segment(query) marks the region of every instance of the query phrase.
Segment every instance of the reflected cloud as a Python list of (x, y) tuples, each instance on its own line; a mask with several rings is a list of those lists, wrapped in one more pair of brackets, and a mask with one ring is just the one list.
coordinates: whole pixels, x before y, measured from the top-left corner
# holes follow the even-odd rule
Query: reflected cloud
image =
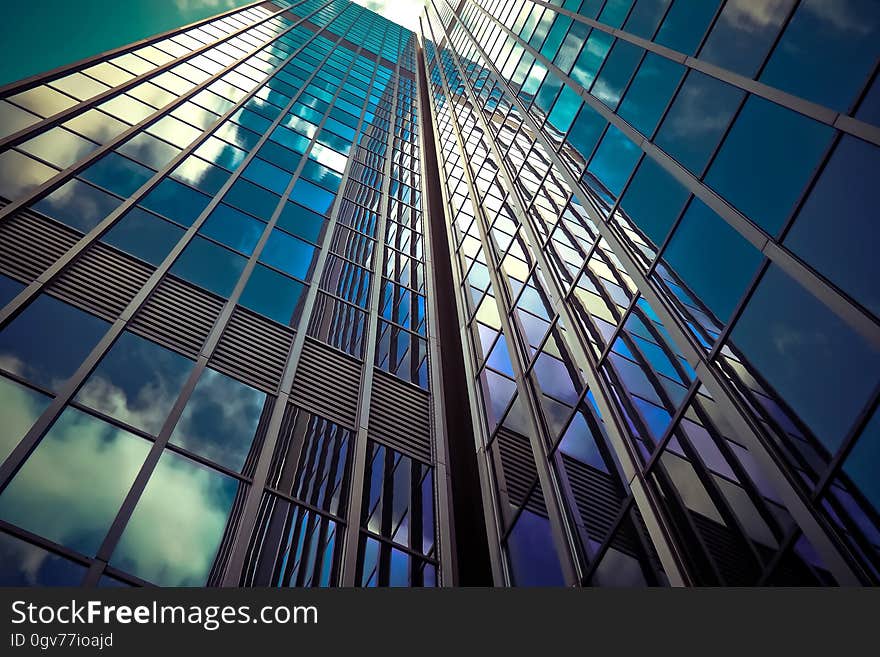
[[(26, 387), (4, 378), (0, 377), (0, 425), (3, 429), (0, 433), (0, 464), (4, 461), (33, 425), (50, 402), (50, 398)], [(4, 369), (9, 369), (3, 364)]]
[(142, 578), (163, 586), (195, 586), (205, 584), (226, 526), (227, 517), (239, 485), (234, 479), (210, 470), (176, 454), (166, 452), (160, 460), (122, 536), (112, 559), (114, 565), (132, 572)]

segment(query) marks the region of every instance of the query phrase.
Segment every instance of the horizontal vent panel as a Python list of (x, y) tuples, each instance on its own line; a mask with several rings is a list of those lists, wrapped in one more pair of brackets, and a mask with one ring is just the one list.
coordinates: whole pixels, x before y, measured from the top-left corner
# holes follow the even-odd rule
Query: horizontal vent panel
[(33, 212), (23, 211), (10, 218), (0, 221), (0, 271), (24, 282), (30, 283), (53, 264), (76, 244), (81, 237), (79, 233), (58, 223)]
[(294, 332), (240, 307), (236, 307), (218, 343), (211, 361), (212, 366), (264, 391), (274, 394), (280, 384)]
[(196, 287), (173, 277), (166, 276), (132, 320), (131, 329), (135, 332), (155, 340), (192, 357), (197, 356), (207, 338), (223, 307), (223, 301)]
[(370, 437), (376, 440), (428, 463), (432, 462), (431, 435), (431, 411), (429, 395), (420, 389), (402, 382), (381, 370), (375, 369), (370, 409), (369, 430)]
[(146, 283), (154, 270), (149, 266), (97, 242), (91, 246), (61, 272), (48, 289), (50, 293), (73, 304), (87, 309), (110, 320), (116, 319)]
[(291, 395), (291, 401), (298, 406), (349, 428), (355, 428), (361, 382), (361, 364), (341, 353), (310, 338), (306, 338), (296, 369), (296, 374)]
[[(518, 507), (526, 503), (529, 494), (537, 479), (537, 474), (529, 439), (516, 433), (510, 432), (502, 428), (499, 432), (496, 440), (500, 454), (505, 486), (510, 503)], [(535, 493), (528, 501), (527, 508), (540, 515), (547, 516), (541, 488), (537, 486)]]

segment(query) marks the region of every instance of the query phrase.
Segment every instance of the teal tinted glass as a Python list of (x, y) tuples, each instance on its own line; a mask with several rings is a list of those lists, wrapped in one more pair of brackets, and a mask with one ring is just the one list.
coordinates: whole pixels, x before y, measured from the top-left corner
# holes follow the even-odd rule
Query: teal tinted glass
[(84, 233), (88, 232), (121, 204), (122, 200), (83, 182), (75, 179), (63, 185), (57, 190), (35, 204), (34, 209)]
[(831, 128), (763, 99), (753, 96), (748, 100), (736, 120), (706, 175), (706, 182), (767, 232), (776, 234), (785, 222), (829, 143), (833, 132)]
[(285, 325), (293, 324), (296, 320), (305, 286), (299, 282), (262, 265), (258, 264), (254, 269), (242, 294), (239, 301), (241, 305), (257, 312)]
[(745, 92), (691, 69), (659, 129), (655, 143), (697, 176), (701, 174), (744, 96)]
[(229, 206), (221, 203), (214, 209), (200, 229), (199, 233), (222, 243), (248, 256), (252, 253), (264, 229), (266, 224)]
[(642, 151), (618, 129), (614, 126), (609, 126), (588, 167), (588, 172), (596, 176), (615, 197), (619, 195), (624, 185), (632, 172)]
[(193, 365), (191, 360), (132, 333), (124, 332), (99, 363), (76, 396), (77, 401), (134, 427), (155, 435), (159, 432)]
[(694, 54), (704, 35), (721, 0), (674, 0), (664, 19), (662, 24), (654, 40), (660, 44), (689, 55)]
[(619, 107), (618, 114), (638, 130), (648, 137), (652, 135), (685, 70), (683, 66), (664, 57), (648, 52), (641, 64)]
[(640, 164), (621, 201), (620, 206), (627, 217), (639, 227), (655, 246), (660, 246), (677, 218), (689, 195), (688, 191), (651, 158), (644, 158)]
[(269, 237), (261, 254), (260, 260), (289, 274), (301, 279), (306, 279), (309, 274), (315, 253), (314, 246), (278, 230), (273, 230)]
[(880, 12), (876, 0), (836, 0), (832, 3), (822, 0), (805, 0), (799, 6), (780, 39), (760, 77), (762, 82), (841, 112), (847, 112), (880, 54)]
[(102, 237), (102, 241), (156, 266), (161, 263), (184, 234), (184, 230), (139, 207), (135, 207), (124, 216)]
[(68, 408), (61, 415), (0, 496), (0, 518), (70, 548), (90, 556), (95, 554), (148, 453), (150, 446), (149, 442), (73, 408)]
[(296, 203), (287, 202), (277, 221), (277, 226), (297, 236), (312, 242), (318, 242), (323, 231), (325, 222), (325, 218)]
[(75, 371), (105, 333), (109, 326), (107, 322), (43, 293), (0, 332), (0, 367), (47, 389), (58, 390)]
[(784, 242), (792, 251), (874, 313), (880, 317), (880, 261), (876, 249), (880, 239), (880, 226), (877, 221), (876, 208), (877, 187), (868, 172), (880, 172), (880, 148), (847, 134), (839, 143), (799, 213)]
[(82, 172), (80, 177), (120, 196), (127, 197), (131, 195), (153, 176), (155, 172), (127, 158), (111, 152), (107, 154)]
[(241, 470), (249, 453), (266, 398), (266, 394), (207, 367), (202, 373), (172, 433), (170, 441), (175, 444), (233, 470)]
[(203, 238), (196, 236), (184, 250), (171, 268), (171, 273), (224, 297), (228, 296), (232, 291), (247, 261), (241, 256)]
[(172, 452), (165, 451), (156, 466), (111, 558), (110, 563), (143, 579), (162, 586), (200, 586), (205, 584), (226, 527), (228, 515), (240, 484), (236, 480)]
[(729, 318), (753, 277), (762, 258), (762, 254), (703, 203), (695, 197), (684, 215), (663, 254), (664, 259), (692, 292), (723, 322)]
[(139, 204), (144, 207), (172, 220), (184, 226), (190, 226), (207, 206), (211, 199), (207, 196), (189, 187), (171, 179), (165, 179), (146, 196)]
[(838, 447), (871, 394), (876, 390), (880, 368), (880, 351), (870, 345), (828, 308), (775, 266), (770, 266), (733, 330), (732, 341), (739, 349), (746, 361), (754, 366), (814, 433), (821, 443), (832, 452)]
[(0, 464), (5, 460), (31, 428), (50, 402), (51, 398), (36, 391), (4, 377), (0, 377), (0, 419), (3, 429), (0, 433)]

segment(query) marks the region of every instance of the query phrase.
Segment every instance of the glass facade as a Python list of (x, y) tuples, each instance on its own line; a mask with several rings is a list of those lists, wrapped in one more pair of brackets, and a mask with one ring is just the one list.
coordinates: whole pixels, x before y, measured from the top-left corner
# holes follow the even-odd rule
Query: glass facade
[(874, 474), (880, 459), (880, 304), (870, 190), (880, 151), (880, 114), (876, 110), (880, 12), (871, 0), (583, 0), (428, 0), (417, 35), (347, 0), (272, 0), (247, 7), (0, 89), (0, 550), (0, 585), (438, 586), (484, 582), (515, 586), (847, 585), (880, 583), (880, 495)]
[(880, 10), (871, 2), (644, 0), (564, 1), (428, 0), (421, 27), (462, 322), (466, 324), (468, 372), (484, 420), (476, 429), (484, 455), (483, 477), (496, 581), (514, 584), (625, 585), (664, 584), (738, 585), (879, 583), (880, 541), (876, 488), (867, 479), (878, 464), (874, 423), (880, 388), (880, 338), (873, 250), (879, 233), (867, 215), (880, 135), (871, 107), (879, 51)]

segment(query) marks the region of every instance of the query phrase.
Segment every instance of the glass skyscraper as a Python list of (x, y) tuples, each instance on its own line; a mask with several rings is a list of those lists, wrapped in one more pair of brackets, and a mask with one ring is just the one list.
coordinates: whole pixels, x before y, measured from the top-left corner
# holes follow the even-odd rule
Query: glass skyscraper
[(263, 1), (0, 89), (0, 583), (8, 585), (425, 586), (484, 584), (523, 586), (852, 585), (880, 583), (880, 272), (873, 192), (880, 166), (880, 6), (871, 0), (597, 0), (574, 1), (428, 0), (417, 35), (346, 0)]

